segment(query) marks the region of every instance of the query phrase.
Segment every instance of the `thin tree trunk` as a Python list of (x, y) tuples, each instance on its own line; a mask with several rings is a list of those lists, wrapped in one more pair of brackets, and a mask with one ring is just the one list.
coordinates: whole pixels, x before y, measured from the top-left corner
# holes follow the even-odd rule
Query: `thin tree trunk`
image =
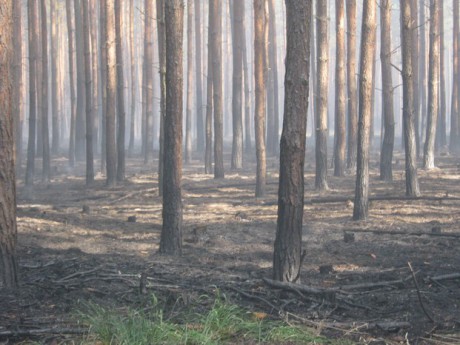
[(106, 135), (107, 104), (107, 72), (108, 63), (107, 52), (107, 35), (106, 4), (106, 0), (99, 0), (100, 22), (100, 47), (101, 57), (100, 55), (101, 63), (101, 96), (102, 108), (101, 135), (101, 171), (106, 171), (107, 146)]
[(76, 53), (77, 87), (76, 134), (76, 159), (83, 162), (85, 155), (85, 132), (86, 134), (85, 125), (85, 70), (83, 38), (82, 11), (81, 0), (74, 0), (75, 30)]
[(250, 88), (251, 82), (251, 76), (249, 73), (248, 61), (249, 59), (249, 53), (247, 48), (248, 44), (246, 37), (246, 33), (245, 16), (243, 16), (243, 21), (242, 25), (244, 33), (242, 37), (243, 55), (243, 63), (244, 85), (244, 113), (245, 129), (245, 152), (251, 152), (252, 148), (251, 135), (251, 99), (252, 101)]
[[(58, 73), (58, 20), (56, 8), (56, 1), (50, 0), (50, 11), (51, 33), (50, 45), (51, 57), (51, 81), (52, 85), (51, 90), (52, 94), (51, 96), (52, 100), (51, 104), (52, 124), (52, 138), (51, 151), (53, 155), (57, 155), (59, 150), (60, 144), (60, 129), (59, 131), (60, 124), (59, 122), (58, 87), (59, 78)], [(19, 0), (14, 2), (20, 2)]]
[[(12, 87), (13, 77), (11, 67), (14, 64), (13, 45), (13, 1), (3, 1), (0, 5), (0, 68), (1, 74), (0, 85), (0, 170), (2, 175), (0, 183), (0, 203), (1, 207), (0, 218), (0, 286), (7, 289), (16, 290), (18, 286), (18, 264), (16, 256), (17, 230), (16, 217), (16, 197), (14, 139), (14, 124), (13, 117), (18, 115), (13, 113), (12, 96)], [(32, 5), (30, 0), (28, 5)]]
[(347, 24), (347, 75), (348, 97), (348, 134), (347, 167), (349, 169), (354, 169), (356, 166), (357, 142), (358, 120), (358, 106), (356, 68), (356, 19), (356, 0), (346, 0)]
[(280, 154), (280, 173), (279, 184), (277, 230), (274, 248), (273, 269), (273, 278), (280, 281), (293, 282), (298, 280), (302, 263), (301, 252), (304, 199), (304, 176), (305, 142), (308, 104), (309, 86), (310, 54), (310, 37), (312, 6), (311, 1), (297, 0), (286, 0), (287, 22), (287, 44), (285, 88), (285, 109)]
[(166, 52), (165, 11), (165, 0), (157, 0), (157, 23), (158, 45), (160, 69), (160, 90), (161, 94), (160, 99), (160, 121), (159, 156), (158, 173), (159, 179), (158, 183), (159, 187), (159, 195), (163, 196), (164, 162), (164, 121), (166, 113)]
[(38, 34), (38, 29), (39, 25), (38, 20), (38, 2), (33, 0), (28, 0), (28, 23), (29, 61), (29, 130), (28, 137), (27, 162), (25, 182), (26, 186), (32, 186), (34, 181), (35, 165), (35, 152), (36, 130), (37, 106), (37, 67)]
[[(116, 62), (117, 70), (116, 68), (117, 78), (117, 181), (122, 182), (125, 178), (125, 136), (126, 120), (124, 94), (124, 74), (123, 70), (122, 35), (121, 31), (122, 25), (121, 10), (121, 0), (115, 0), (115, 20), (116, 42)], [(152, 122), (153, 120), (153, 113), (152, 115)], [(153, 79), (153, 72), (152, 77)]]
[(369, 152), (370, 130), (372, 111), (372, 88), (374, 75), (373, 71), (375, 62), (374, 58), (376, 46), (376, 30), (377, 26), (376, 3), (374, 0), (365, 0), (363, 4), (363, 17), (360, 59), (359, 86), (359, 121), (358, 136), (357, 169), (355, 193), (353, 216), (353, 220), (363, 220), (368, 218), (368, 206), (369, 202), (368, 198), (369, 188)]
[(12, 59), (13, 66), (12, 75), (13, 79), (12, 100), (12, 109), (15, 132), (15, 144), (16, 146), (15, 155), (17, 171), (19, 171), (22, 165), (22, 152), (23, 148), (22, 144), (23, 126), (24, 117), (23, 112), (22, 98), (24, 94), (23, 76), (22, 67), (22, 55), (23, 51), (22, 44), (22, 1), (13, 1), (13, 24), (14, 28), (13, 43), (13, 61)]
[(212, 59), (213, 79), (213, 97), (214, 119), (214, 178), (224, 178), (223, 145), (223, 106), (222, 59), (222, 0), (210, 0), (210, 15), (212, 19), (211, 46), (213, 61)]
[(42, 109), (42, 143), (43, 147), (42, 149), (43, 155), (42, 164), (43, 168), (42, 173), (42, 182), (50, 182), (50, 149), (49, 140), (48, 109), (49, 111), (48, 102), (48, 62), (48, 41), (47, 18), (47, 13), (45, 0), (41, 0), (41, 33), (42, 55), (42, 83), (41, 87)]
[(153, 120), (153, 101), (154, 97), (153, 54), (153, 2), (149, 0), (145, 0), (145, 34), (144, 57), (145, 71), (143, 83), (145, 90), (145, 97), (142, 102), (146, 102), (146, 116), (144, 144), (145, 145), (144, 152), (144, 164), (147, 164), (153, 156), (153, 133), (154, 129)]
[[(425, 9), (426, 5), (425, 4), (426, 0), (420, 0), (419, 6), (420, 10), (420, 25), (419, 32), (420, 36), (419, 67), (419, 87), (416, 92), (419, 92), (420, 102), (420, 120), (419, 122), (424, 123), (427, 116), (427, 65), (426, 42), (426, 28), (428, 24), (426, 21)], [(419, 130), (420, 124), (416, 128), (416, 130)]]
[(137, 100), (136, 95), (136, 87), (137, 79), (135, 55), (135, 50), (134, 27), (134, 0), (129, 0), (129, 31), (130, 53), (131, 89), (131, 107), (130, 112), (131, 114), (129, 143), (128, 147), (128, 151), (131, 155), (134, 150), (135, 127), (136, 109), (136, 104)]
[(446, 85), (445, 70), (445, 52), (444, 45), (445, 47), (444, 18), (444, 8), (442, 2), (439, 9), (440, 13), (439, 12), (440, 27), (439, 29), (440, 33), (440, 109), (438, 123), (439, 132), (436, 138), (439, 139), (439, 146), (444, 147), (447, 145), (447, 125), (446, 121), (447, 105), (446, 103), (447, 99)]
[(419, 31), (418, 22), (418, 5), (417, 0), (410, 0), (411, 11), (413, 20), (411, 34), (411, 42), (412, 74), (412, 78), (414, 93), (414, 117), (415, 135), (416, 143), (417, 157), (420, 157), (421, 153), (421, 134), (420, 123), (422, 122), (420, 116), (420, 111), (419, 84), (418, 62), (419, 58), (419, 50), (418, 29)]
[(194, 0), (188, 0), (187, 3), (187, 79), (186, 122), (185, 137), (185, 163), (190, 165), (192, 158), (192, 123), (193, 91), (194, 86), (193, 73), (193, 6)]
[(315, 148), (316, 164), (315, 186), (317, 190), (328, 190), (327, 179), (327, 148), (328, 132), (327, 121), (328, 115), (327, 111), (328, 101), (328, 8), (327, 1), (317, 1), (316, 19), (317, 27), (317, 72), (318, 78), (316, 97), (316, 144)]
[(105, 39), (107, 47), (107, 75), (106, 82), (107, 80), (106, 132), (106, 158), (107, 180), (107, 186), (111, 187), (116, 185), (117, 171), (116, 134), (116, 114), (117, 80), (116, 41), (116, 35), (115, 28), (116, 24), (115, 15), (115, 5), (113, 1), (107, 0), (105, 13), (106, 17), (106, 39)]
[(97, 153), (99, 150), (98, 142), (99, 130), (99, 105), (98, 107), (100, 96), (100, 73), (98, 53), (98, 46), (97, 27), (98, 23), (97, 19), (97, 15), (95, 7), (96, 0), (90, 0), (88, 4), (89, 10), (88, 16), (89, 16), (91, 57), (91, 81), (92, 89), (90, 97), (91, 97), (91, 115), (92, 139), (93, 153)]
[(345, 9), (344, 0), (336, 0), (336, 77), (335, 84), (336, 88), (335, 99), (335, 131), (334, 176), (344, 176), (345, 171), (346, 137), (346, 80), (345, 57), (346, 52), (345, 45)]
[(394, 145), (395, 126), (394, 119), (393, 87), (392, 74), (392, 65), (391, 57), (392, 53), (391, 40), (391, 0), (380, 0), (381, 32), (381, 56), (382, 78), (383, 100), (384, 134), (380, 158), (380, 179), (386, 181), (392, 181), (393, 177), (392, 164)]
[(231, 169), (241, 169), (243, 166), (243, 108), (242, 100), (243, 92), (243, 49), (242, 42), (245, 34), (243, 25), (244, 17), (245, 5), (244, 1), (235, 1), (233, 7), (233, 31), (233, 85), (232, 95), (233, 135), (232, 152)]
[(171, 255), (181, 255), (182, 249), (182, 194), (181, 189), (182, 167), (182, 135), (183, 99), (182, 95), (183, 89), (183, 53), (182, 49), (183, 39), (183, 26), (184, 6), (182, 0), (166, 0), (165, 5), (165, 28), (167, 64), (166, 69), (166, 113), (164, 125), (164, 169), (169, 173), (164, 175), (163, 213), (163, 223), (160, 244), (160, 253)]
[(459, 17), (459, 7), (460, 9), (459, 1), (453, 0), (453, 80), (451, 104), (451, 123), (449, 148), (451, 152), (456, 152), (459, 147), (459, 113), (460, 109), (459, 98), (460, 89), (459, 85), (460, 69), (460, 60), (459, 53), (460, 46), (459, 42), (460, 38)]
[(429, 111), (427, 120), (426, 137), (424, 148), (424, 159), (423, 164), (425, 169), (432, 169), (435, 165), (434, 161), (435, 141), (437, 122), (439, 107), (439, 82), (440, 54), (439, 50), (440, 46), (439, 25), (439, 0), (430, 0), (430, 37), (429, 60), (429, 70), (428, 99)]
[(257, 165), (256, 180), (256, 188), (255, 197), (263, 197), (265, 194), (266, 180), (266, 157), (265, 134), (266, 100), (266, 69), (267, 63), (266, 59), (267, 39), (267, 23), (266, 0), (254, 0), (254, 51), (255, 55), (254, 59), (255, 83), (255, 113), (254, 115)]
[(205, 148), (205, 138), (203, 102), (203, 79), (202, 72), (203, 74), (202, 63), (202, 46), (201, 42), (202, 40), (201, 17), (201, 1), (195, 1), (195, 50), (196, 48), (195, 57), (195, 62), (196, 78), (195, 82), (196, 94), (196, 117), (197, 139), (197, 153), (203, 153)]
[(207, 66), (208, 70), (207, 77), (207, 93), (206, 116), (206, 120), (205, 129), (206, 133), (205, 150), (205, 173), (210, 174), (212, 170), (212, 126), (213, 104), (213, 68), (212, 47), (213, 18), (211, 12), (212, 8), (209, 4), (208, 27), (208, 60)]
[(411, 56), (413, 20), (411, 12), (410, 0), (400, 0), (401, 14), (401, 35), (402, 57), (402, 62), (403, 68), (402, 72), (403, 82), (403, 124), (404, 132), (405, 154), (406, 191), (406, 196), (419, 196), (420, 192), (417, 175), (417, 160), (415, 130), (414, 95), (414, 84), (412, 78), (412, 73), (413, 69)]

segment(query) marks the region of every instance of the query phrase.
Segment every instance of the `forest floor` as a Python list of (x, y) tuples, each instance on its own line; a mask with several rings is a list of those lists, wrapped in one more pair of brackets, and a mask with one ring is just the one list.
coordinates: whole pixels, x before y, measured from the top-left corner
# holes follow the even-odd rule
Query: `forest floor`
[[(21, 180), (18, 187), (18, 249), (20, 273), (20, 289), (17, 294), (0, 296), (0, 344), (27, 343), (31, 340), (52, 344), (77, 343), (86, 336), (77, 334), (86, 330), (79, 322), (79, 313), (90, 303), (121, 311), (127, 308), (143, 308), (152, 292), (164, 302), (166, 315), (172, 315), (189, 306), (196, 306), (202, 295), (219, 295), (249, 310), (266, 313), (270, 318), (280, 318), (293, 323), (304, 323), (320, 334), (366, 344), (460, 344), (460, 158), (444, 156), (437, 161), (439, 168), (429, 171), (419, 170), (422, 199), (405, 200), (404, 161), (402, 153), (395, 155), (394, 182), (381, 182), (378, 177), (378, 164), (374, 157), (371, 164), (369, 220), (361, 222), (351, 221), (355, 178), (352, 174), (342, 178), (329, 177), (330, 190), (321, 194), (314, 190), (314, 166), (311, 151), (306, 166), (306, 177), (303, 244), (305, 254), (300, 279), (302, 286), (319, 290), (276, 288), (270, 285), (271, 272), (277, 213), (278, 160), (268, 159), (267, 193), (265, 198), (255, 199), (255, 159), (247, 157), (243, 171), (232, 172), (228, 169), (225, 179), (214, 180), (212, 175), (205, 175), (200, 162), (184, 166), (183, 187), (183, 255), (178, 258), (159, 256), (158, 250), (161, 228), (161, 199), (158, 195), (155, 162), (147, 166), (139, 159), (129, 158), (126, 182), (114, 188), (106, 189), (104, 175), (98, 174), (94, 186), (85, 187), (83, 164), (70, 172), (65, 159), (54, 159), (52, 182), (45, 185), (38, 181), (32, 191), (25, 189)], [(140, 285), (145, 285), (146, 295), (140, 293)]]

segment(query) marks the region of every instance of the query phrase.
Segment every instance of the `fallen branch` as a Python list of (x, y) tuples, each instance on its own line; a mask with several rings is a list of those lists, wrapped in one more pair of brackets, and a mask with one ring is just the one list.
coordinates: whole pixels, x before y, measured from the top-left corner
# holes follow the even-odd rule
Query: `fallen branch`
[(149, 188), (151, 189), (147, 189), (134, 192), (130, 193), (118, 198), (108, 202), (108, 205), (112, 205), (120, 202), (121, 201), (128, 199), (132, 197), (156, 191), (159, 189), (157, 188)]
[(431, 322), (436, 323), (429, 313), (427, 311), (424, 305), (421, 295), (418, 283), (414, 272), (412, 266), (410, 262), (408, 262), (408, 265), (412, 274), (413, 280), (416, 288), (418, 299), (423, 311), (427, 317)]
[(292, 283), (286, 282), (282, 282), (271, 280), (272, 279), (263, 278), (264, 283), (273, 288), (291, 291), (298, 293), (303, 293), (318, 296), (335, 303), (336, 297), (336, 293), (340, 291), (336, 288), (332, 289), (329, 289), (310, 287), (303, 285)]
[(381, 287), (397, 285), (403, 285), (404, 281), (400, 279), (401, 280), (386, 281), (370, 283), (352, 284), (340, 286), (341, 291), (342, 290), (351, 290), (364, 289)]
[(423, 232), (421, 231), (413, 232), (394, 230), (395, 231), (387, 230), (379, 230), (363, 229), (355, 230), (351, 229), (346, 231), (348, 232), (363, 233), (372, 233), (380, 235), (396, 235), (419, 236), (426, 236), (441, 237), (460, 238), (460, 234), (456, 233), (443, 233)]
[(0, 331), (0, 337), (12, 337), (29, 336), (47, 334), (84, 334), (88, 333), (88, 329), (78, 328), (44, 328), (40, 329), (21, 330), (7, 331)]
[(460, 273), (451, 273), (453, 274), (448, 274), (431, 277), (429, 279), (436, 282), (444, 280), (456, 279), (460, 278)]
[(104, 264), (93, 269), (86, 271), (84, 271), (76, 272), (58, 280), (54, 281), (54, 283), (61, 283), (66, 282), (66, 281), (75, 277), (78, 277), (90, 274), (95, 272), (99, 270), (104, 267)]

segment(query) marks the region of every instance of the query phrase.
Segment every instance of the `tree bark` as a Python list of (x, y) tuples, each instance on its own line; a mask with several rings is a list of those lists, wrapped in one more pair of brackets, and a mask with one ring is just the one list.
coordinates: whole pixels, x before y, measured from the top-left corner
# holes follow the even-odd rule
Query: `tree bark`
[(145, 0), (145, 20), (144, 55), (144, 65), (145, 71), (143, 83), (145, 96), (144, 100), (146, 109), (144, 144), (144, 164), (147, 164), (153, 157), (153, 134), (154, 130), (153, 121), (154, 80), (153, 61), (153, 43), (153, 1)]
[(381, 58), (382, 78), (383, 100), (384, 132), (384, 136), (381, 150), (380, 161), (380, 179), (386, 181), (392, 181), (393, 177), (392, 164), (394, 145), (395, 128), (394, 117), (393, 89), (392, 72), (392, 64), (391, 57), (392, 53), (391, 40), (391, 0), (380, 0), (381, 32)]
[[(124, 87), (124, 80), (122, 42), (122, 34), (121, 30), (122, 26), (121, 7), (121, 0), (115, 0), (115, 14), (116, 48), (116, 58), (117, 90), (117, 181), (122, 182), (125, 178), (125, 135), (126, 121)], [(153, 103), (152, 105), (152, 122), (153, 120)], [(153, 136), (153, 133), (149, 134)], [(152, 77), (153, 79), (153, 72)]]
[(245, 5), (244, 1), (236, 1), (233, 5), (233, 36), (233, 87), (232, 94), (233, 136), (232, 151), (231, 168), (234, 170), (243, 168), (243, 111), (242, 107), (243, 85), (243, 39), (245, 34), (243, 24), (244, 19)]
[(353, 220), (365, 220), (368, 216), (368, 206), (369, 202), (368, 198), (369, 190), (369, 152), (370, 130), (372, 111), (372, 88), (374, 75), (373, 71), (375, 62), (374, 60), (376, 45), (376, 30), (377, 26), (376, 7), (376, 2), (373, 0), (364, 0), (363, 17), (360, 59), (359, 86), (359, 117), (357, 163), (357, 171), (355, 193), (353, 216)]
[(213, 90), (214, 127), (214, 178), (224, 178), (223, 145), (223, 107), (222, 58), (222, 0), (210, 0), (210, 12), (212, 28), (211, 35), (211, 42), (210, 49), (212, 50)]
[(257, 164), (256, 181), (256, 188), (255, 197), (261, 197), (265, 195), (266, 177), (266, 157), (265, 134), (266, 100), (266, 68), (267, 64), (266, 59), (267, 41), (267, 23), (266, 0), (254, 0), (254, 47), (255, 95), (255, 113), (254, 117), (255, 127), (256, 151)]
[(328, 85), (328, 6), (327, 1), (317, 1), (316, 5), (317, 43), (317, 72), (318, 78), (316, 96), (316, 125), (315, 129), (316, 133), (316, 142), (315, 151), (316, 165), (315, 186), (317, 190), (328, 190), (327, 179), (327, 151), (328, 129), (327, 127)]
[(423, 166), (427, 169), (432, 169), (435, 165), (434, 158), (436, 129), (439, 109), (439, 89), (440, 57), (440, 53), (439, 12), (440, 5), (439, 0), (430, 0), (430, 46), (429, 51), (428, 102), (429, 108), (426, 131), (426, 138), (424, 148), (424, 155)]
[(460, 61), (459, 53), (460, 46), (459, 41), (460, 41), (459, 8), (460, 8), (459, 1), (453, 0), (453, 79), (451, 105), (451, 125), (449, 143), (449, 148), (451, 152), (456, 152), (459, 147), (459, 113), (460, 109), (459, 98), (460, 86), (459, 88), (460, 66), (459, 60)]
[(163, 212), (163, 223), (160, 244), (160, 253), (171, 255), (181, 255), (182, 249), (182, 194), (181, 189), (182, 167), (182, 135), (183, 99), (182, 95), (183, 89), (183, 52), (182, 48), (183, 40), (183, 26), (184, 6), (182, 0), (167, 0), (165, 4), (165, 28), (167, 64), (166, 69), (166, 113), (164, 125), (164, 169), (169, 173), (164, 175)]
[[(18, 286), (18, 266), (16, 254), (17, 233), (16, 216), (16, 198), (14, 136), (14, 125), (13, 117), (18, 115), (13, 113), (12, 96), (12, 85), (13, 79), (12, 70), (14, 53), (13, 42), (13, 1), (3, 1), (0, 5), (0, 102), (0, 177), (0, 288), (15, 290)], [(29, 5), (33, 6), (32, 1), (29, 1)]]
[(106, 17), (106, 31), (107, 61), (105, 62), (107, 65), (107, 73), (106, 82), (107, 86), (106, 111), (106, 159), (107, 181), (107, 186), (111, 187), (116, 185), (117, 170), (116, 135), (116, 130), (115, 126), (116, 120), (116, 104), (117, 82), (116, 39), (115, 24), (116, 26), (115, 15), (115, 9), (114, 2), (110, 0), (106, 0), (106, 9), (105, 13)]
[(192, 158), (192, 137), (193, 95), (194, 84), (193, 75), (193, 11), (193, 6), (194, 1), (188, 0), (187, 3), (187, 90), (186, 109), (185, 150), (185, 163), (190, 165)]
[(86, 134), (85, 125), (85, 71), (83, 34), (82, 11), (81, 0), (74, 0), (75, 29), (76, 57), (77, 98), (76, 123), (76, 144), (75, 151), (77, 161), (83, 161), (85, 156), (85, 132)]
[(345, 170), (346, 130), (346, 81), (345, 58), (346, 51), (345, 46), (345, 9), (344, 0), (336, 0), (336, 76), (335, 85), (336, 89), (335, 98), (335, 129), (334, 172), (334, 176), (344, 176)]
[(348, 97), (348, 139), (347, 162), (347, 169), (354, 169), (356, 166), (357, 142), (358, 120), (357, 88), (356, 67), (356, 26), (357, 28), (356, 19), (356, 0), (346, 0), (347, 24), (347, 75)]
[(403, 123), (404, 133), (405, 155), (406, 191), (406, 196), (419, 196), (420, 192), (417, 175), (417, 154), (416, 149), (415, 126), (414, 99), (414, 84), (412, 78), (412, 72), (413, 70), (411, 54), (412, 44), (412, 36), (413, 22), (410, 4), (410, 0), (400, 0), (401, 14), (401, 35), (402, 57), (402, 63), (403, 67), (402, 71), (403, 85)]
[(13, 73), (12, 108), (15, 131), (15, 143), (16, 147), (15, 154), (17, 171), (19, 171), (22, 165), (22, 160), (23, 140), (22, 142), (24, 117), (23, 110), (23, 102), (24, 90), (22, 64), (22, 55), (23, 51), (22, 42), (23, 35), (22, 22), (22, 1), (13, 1), (13, 22), (15, 34), (13, 36)]
[(304, 170), (306, 130), (308, 103), (309, 87), (310, 53), (310, 36), (312, 5), (311, 1), (297, 0), (286, 0), (287, 21), (287, 48), (285, 86), (285, 109), (280, 149), (280, 171), (278, 201), (278, 207), (277, 230), (274, 248), (273, 269), (273, 279), (288, 282), (295, 282), (299, 277), (301, 266), (301, 254), (302, 232), (304, 200)]

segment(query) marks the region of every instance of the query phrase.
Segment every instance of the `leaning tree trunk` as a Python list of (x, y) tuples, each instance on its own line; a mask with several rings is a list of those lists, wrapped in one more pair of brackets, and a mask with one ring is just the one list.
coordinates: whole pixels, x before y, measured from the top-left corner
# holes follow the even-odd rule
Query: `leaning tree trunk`
[(429, 58), (428, 89), (428, 101), (429, 109), (427, 121), (426, 138), (424, 148), (424, 155), (423, 166), (427, 169), (432, 169), (435, 165), (434, 161), (435, 141), (438, 114), (439, 110), (439, 90), (440, 56), (439, 9), (440, 4), (438, 0), (430, 0), (430, 35)]
[(273, 269), (273, 276), (275, 280), (294, 282), (298, 280), (302, 263), (301, 252), (304, 199), (304, 169), (307, 114), (308, 107), (310, 56), (310, 36), (312, 5), (310, 1), (298, 0), (286, 0), (287, 21), (287, 47), (285, 85), (285, 109), (280, 149), (280, 173), (279, 184), (277, 230), (274, 248)]
[(27, 159), (27, 163), (25, 181), (25, 186), (32, 186), (34, 181), (35, 165), (35, 152), (36, 130), (37, 104), (37, 87), (36, 83), (37, 67), (38, 34), (38, 29), (39, 25), (38, 20), (38, 2), (33, 0), (28, 0), (28, 28), (35, 28), (32, 30), (28, 30), (29, 58), (29, 127), (28, 138)]
[(345, 48), (345, 9), (344, 0), (336, 0), (336, 57), (335, 106), (335, 137), (334, 160), (334, 176), (344, 176), (345, 170), (346, 131), (346, 81), (345, 58), (346, 49)]
[(391, 40), (391, 0), (380, 0), (381, 32), (381, 58), (382, 78), (383, 100), (384, 132), (384, 136), (381, 150), (380, 163), (380, 179), (386, 181), (392, 181), (392, 164), (394, 145), (395, 128), (394, 117), (393, 90), (391, 57), (392, 53)]
[(414, 96), (414, 85), (412, 79), (412, 71), (413, 69), (411, 55), (412, 43), (411, 45), (412, 35), (413, 23), (410, 5), (410, 0), (400, 0), (401, 14), (401, 35), (402, 57), (403, 99), (403, 123), (404, 133), (405, 155), (406, 191), (406, 195), (411, 197), (420, 195), (417, 173), (417, 159), (415, 129)]
[(212, 21), (211, 43), (210, 48), (212, 50), (213, 90), (214, 125), (214, 178), (224, 178), (223, 147), (223, 106), (222, 57), (222, 0), (210, 0), (210, 14)]
[(316, 4), (317, 38), (317, 72), (318, 78), (317, 82), (316, 101), (316, 143), (315, 150), (316, 164), (315, 187), (319, 190), (328, 190), (327, 179), (327, 151), (328, 129), (327, 127), (328, 85), (328, 5), (327, 1), (318, 0)]
[(347, 24), (347, 75), (348, 97), (348, 138), (347, 161), (347, 169), (354, 169), (356, 165), (357, 143), (358, 119), (358, 106), (356, 68), (356, 25), (356, 0), (346, 0)]
[(243, 48), (242, 44), (244, 35), (244, 28), (242, 24), (244, 17), (245, 5), (244, 1), (235, 1), (233, 6), (233, 24), (232, 26), (234, 31), (232, 36), (233, 44), (233, 88), (232, 93), (233, 137), (232, 150), (231, 169), (241, 169), (243, 165), (243, 115), (242, 111), (243, 71)]
[(163, 221), (160, 244), (160, 253), (171, 255), (180, 255), (182, 250), (182, 194), (181, 189), (182, 167), (182, 135), (183, 99), (182, 95), (183, 89), (183, 52), (182, 48), (183, 40), (183, 26), (184, 6), (182, 0), (166, 0), (165, 5), (165, 28), (167, 64), (166, 69), (166, 114), (164, 124), (164, 168), (168, 173), (164, 175), (163, 212)]
[(107, 61), (103, 62), (107, 64), (107, 71), (106, 84), (107, 88), (106, 103), (106, 159), (107, 181), (107, 186), (111, 187), (116, 185), (116, 168), (117, 164), (116, 145), (116, 129), (115, 125), (116, 121), (116, 99), (117, 85), (116, 54), (115, 11), (114, 2), (110, 0), (106, 0), (106, 9), (105, 13), (106, 17), (106, 31)]
[[(19, 114), (13, 114), (12, 99), (12, 83), (13, 79), (11, 67), (13, 63), (13, 1), (1, 1), (0, 8), (0, 103), (0, 169), (1, 173), (0, 186), (0, 288), (15, 289), (18, 287), (18, 265), (16, 255), (17, 232), (16, 217), (16, 197), (14, 139), (14, 132), (13, 117)], [(35, 7), (33, 1), (29, 1), (29, 6)]]
[[(126, 121), (124, 87), (123, 59), (121, 30), (122, 26), (121, 5), (121, 0), (115, 0), (116, 41), (117, 83), (117, 181), (123, 181), (125, 178), (125, 135)], [(152, 122), (153, 120), (153, 113), (152, 115)], [(153, 72), (152, 77), (153, 79)]]
[(373, 98), (372, 95), (372, 88), (374, 75), (373, 71), (374, 67), (374, 60), (376, 45), (376, 30), (377, 26), (376, 5), (376, 0), (364, 0), (363, 16), (360, 61), (359, 84), (359, 117), (358, 140), (357, 163), (357, 171), (355, 193), (353, 216), (353, 220), (363, 220), (368, 218), (368, 206), (369, 202), (368, 198), (369, 188), (369, 153), (370, 131)]
[(266, 175), (266, 159), (265, 136), (266, 97), (266, 69), (267, 25), (266, 0), (254, 0), (254, 56), (255, 86), (255, 114), (254, 114), (257, 164), (256, 183), (256, 197), (261, 197), (265, 195)]

